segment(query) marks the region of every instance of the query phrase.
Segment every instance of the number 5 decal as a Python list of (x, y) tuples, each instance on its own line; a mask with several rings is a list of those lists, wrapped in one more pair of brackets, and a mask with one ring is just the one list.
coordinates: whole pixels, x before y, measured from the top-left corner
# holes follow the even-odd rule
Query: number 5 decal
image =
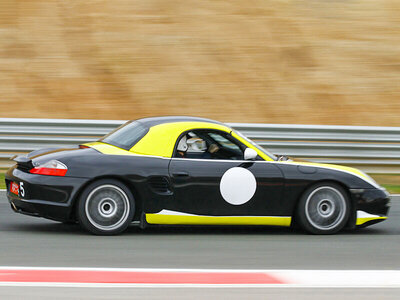
[(22, 197), (26, 196), (25, 195), (24, 185), (22, 181), (20, 184), (20, 196)]

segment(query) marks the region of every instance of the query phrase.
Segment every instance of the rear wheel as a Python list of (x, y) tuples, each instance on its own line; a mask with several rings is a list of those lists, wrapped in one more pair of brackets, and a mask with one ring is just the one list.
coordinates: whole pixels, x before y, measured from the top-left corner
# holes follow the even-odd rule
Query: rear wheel
[(133, 218), (135, 210), (135, 204), (133, 195), (127, 187), (119, 181), (111, 179), (103, 179), (90, 184), (84, 191), (81, 196), (77, 208), (78, 209), (77, 213), (79, 222), (82, 227), (92, 233), (98, 235), (114, 235), (123, 232), (129, 225)]
[(340, 186), (333, 183), (322, 183), (310, 187), (302, 196), (299, 202), (297, 212), (297, 219), (303, 229), (312, 234), (334, 234), (341, 230), (346, 224), (349, 218), (350, 212), (350, 203), (346, 191)]

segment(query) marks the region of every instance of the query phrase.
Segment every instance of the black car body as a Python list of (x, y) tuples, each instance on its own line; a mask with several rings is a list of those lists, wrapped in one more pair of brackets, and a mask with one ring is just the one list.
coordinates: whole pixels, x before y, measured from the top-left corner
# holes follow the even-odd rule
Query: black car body
[[(386, 219), (389, 207), (389, 194), (367, 175), (356, 169), (340, 166), (290, 161), (280, 161), (274, 156), (223, 124), (212, 120), (188, 117), (161, 117), (143, 119), (129, 122), (98, 141), (68, 149), (42, 149), (14, 159), (18, 163), (7, 171), (6, 177), (7, 195), (12, 208), (16, 212), (65, 222), (77, 221), (94, 234), (113, 234), (121, 232), (132, 222), (145, 226), (149, 224), (206, 225), (265, 225), (290, 226), (297, 223), (311, 233), (334, 233), (345, 227), (367, 226)], [(89, 194), (96, 189), (98, 194)]]

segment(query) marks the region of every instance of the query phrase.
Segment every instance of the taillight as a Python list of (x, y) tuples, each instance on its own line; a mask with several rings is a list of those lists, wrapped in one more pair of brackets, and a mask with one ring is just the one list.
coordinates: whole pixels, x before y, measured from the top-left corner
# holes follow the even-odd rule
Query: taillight
[(45, 163), (45, 164), (37, 166), (29, 171), (30, 173), (35, 174), (45, 175), (54, 176), (65, 176), (65, 173), (66, 175), (68, 169), (67, 166), (60, 162), (56, 160), (52, 160), (50, 161)]

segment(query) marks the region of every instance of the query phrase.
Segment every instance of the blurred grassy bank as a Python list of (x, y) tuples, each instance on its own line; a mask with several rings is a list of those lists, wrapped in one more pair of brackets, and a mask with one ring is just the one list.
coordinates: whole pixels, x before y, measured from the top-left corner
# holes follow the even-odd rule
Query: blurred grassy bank
[(367, 125), (385, 125), (400, 126), (400, 55), (400, 4), (399, 0), (333, 1), (304, 0), (246, 1), (140, 0), (90, 1), (0, 0), (0, 117), (88, 118), (107, 119), (130, 119), (152, 115), (181, 114), (209, 117), (223, 121), (244, 122)]
[(380, 184), (384, 187), (392, 194), (400, 194), (400, 174), (368, 174), (372, 177)]

